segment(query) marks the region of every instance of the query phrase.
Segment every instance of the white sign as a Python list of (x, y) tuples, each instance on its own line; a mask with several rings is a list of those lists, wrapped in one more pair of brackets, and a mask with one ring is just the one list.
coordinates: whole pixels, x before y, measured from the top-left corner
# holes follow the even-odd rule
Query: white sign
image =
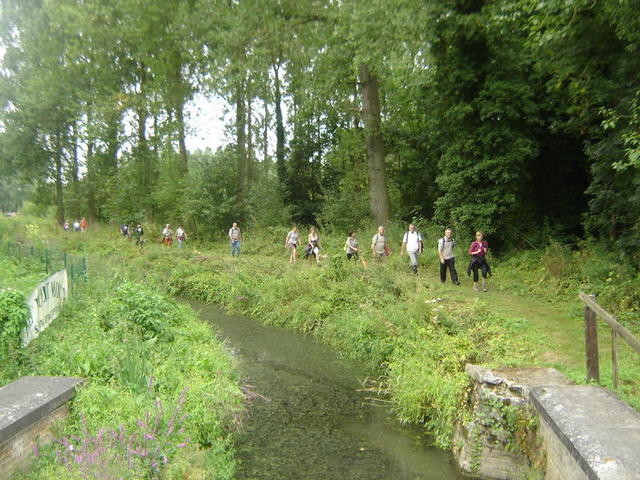
[(29, 318), (26, 326), (22, 333), (22, 345), (26, 346), (34, 339), (57, 317), (61, 310), (64, 302), (68, 295), (68, 278), (66, 269), (53, 274), (34, 289), (29, 297), (27, 302), (30, 312)]

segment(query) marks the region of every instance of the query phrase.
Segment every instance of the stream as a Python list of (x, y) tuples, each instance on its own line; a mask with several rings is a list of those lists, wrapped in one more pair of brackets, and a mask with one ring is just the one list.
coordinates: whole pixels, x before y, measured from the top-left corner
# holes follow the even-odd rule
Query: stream
[(236, 450), (238, 462), (236, 478), (256, 480), (460, 480), (453, 458), (450, 453), (429, 446), (416, 427), (403, 426), (393, 420), (386, 408), (367, 405), (368, 392), (358, 391), (367, 373), (362, 365), (339, 357), (329, 348), (316, 342), (310, 337), (277, 327), (266, 326), (247, 317), (226, 315), (220, 308), (193, 304), (203, 319), (211, 323), (239, 361), (241, 378), (255, 394), (250, 403), (249, 411), (237, 439)]

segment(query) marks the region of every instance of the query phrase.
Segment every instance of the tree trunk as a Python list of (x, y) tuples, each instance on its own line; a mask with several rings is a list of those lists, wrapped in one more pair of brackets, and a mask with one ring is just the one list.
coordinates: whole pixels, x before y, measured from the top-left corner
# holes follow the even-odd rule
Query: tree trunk
[(55, 180), (56, 202), (56, 217), (58, 224), (62, 226), (65, 220), (65, 216), (63, 194), (63, 178), (62, 143), (60, 134), (58, 134), (56, 138), (55, 153)]
[(137, 135), (138, 139), (136, 147), (136, 161), (138, 162), (140, 179), (141, 183), (146, 186), (150, 186), (152, 182), (152, 173), (151, 157), (147, 140), (147, 119), (149, 115), (147, 106), (146, 91), (147, 77), (145, 65), (141, 63), (139, 73), (140, 88), (139, 99), (139, 103), (137, 107)]
[(279, 74), (279, 65), (273, 63), (275, 93), (274, 97), (275, 105), (276, 133), (276, 166), (277, 172), (281, 185), (285, 186), (287, 183), (287, 178), (285, 160), (285, 141), (286, 143), (285, 133), (281, 103), (282, 99), (281, 88)]
[(120, 116), (119, 112), (111, 112), (108, 119), (108, 130), (106, 142), (107, 144), (107, 164), (102, 166), (112, 173), (115, 173), (118, 167), (118, 152), (119, 148), (118, 139), (118, 135), (120, 124)]
[(265, 99), (264, 104), (264, 111), (263, 134), (263, 142), (262, 146), (263, 150), (263, 161), (265, 162), (265, 166), (268, 159), (268, 147), (269, 141), (268, 143), (269, 114), (268, 103)]
[(78, 135), (77, 126), (75, 123), (71, 128), (71, 132), (73, 139), (72, 138), (73, 143), (72, 156), (72, 181), (77, 184), (79, 180), (79, 166), (78, 143)]
[(176, 49), (173, 56), (173, 69), (172, 73), (173, 79), (173, 84), (170, 89), (170, 93), (173, 98), (173, 108), (175, 112), (177, 125), (179, 156), (179, 169), (185, 175), (188, 171), (188, 154), (186, 146), (186, 141), (184, 111), (186, 92), (182, 71), (183, 65), (182, 56), (179, 50)]
[(238, 203), (241, 205), (246, 198), (248, 186), (248, 167), (246, 123), (247, 119), (246, 110), (246, 100), (244, 80), (240, 80), (236, 87), (236, 139), (238, 170)]
[(176, 118), (178, 126), (179, 161), (180, 170), (185, 174), (188, 172), (188, 154), (186, 146), (184, 112), (184, 99), (181, 95), (176, 104)]
[(86, 179), (88, 188), (87, 195), (87, 204), (89, 220), (93, 222), (97, 217), (97, 211), (95, 193), (95, 184), (96, 180), (94, 160), (94, 145), (93, 140), (89, 140), (87, 147), (86, 163), (87, 169), (87, 177)]
[(372, 217), (377, 225), (385, 225), (389, 219), (390, 212), (388, 191), (386, 181), (384, 144), (381, 129), (379, 90), (377, 77), (372, 73), (367, 65), (362, 65), (359, 69), (359, 79), (362, 89), (363, 119), (365, 127), (366, 146), (368, 170), (369, 202)]
[(252, 100), (251, 96), (248, 91), (246, 102), (247, 110), (247, 122), (246, 120), (247, 126), (247, 190), (249, 187), (254, 177), (254, 144), (253, 137), (252, 114)]

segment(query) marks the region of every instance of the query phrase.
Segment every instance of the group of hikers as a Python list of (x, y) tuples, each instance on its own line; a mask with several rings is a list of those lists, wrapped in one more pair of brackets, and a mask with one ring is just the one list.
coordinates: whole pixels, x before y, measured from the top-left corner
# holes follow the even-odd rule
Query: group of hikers
[(120, 224), (120, 233), (124, 238), (128, 240), (133, 239), (138, 246), (142, 246), (144, 243), (144, 230), (140, 223), (131, 231), (129, 225), (125, 224)]
[[(469, 246), (467, 252), (471, 258), (466, 271), (468, 275), (473, 275), (473, 288), (477, 291), (487, 291), (487, 277), (492, 271), (486, 259), (488, 244), (480, 230), (475, 235), (475, 239)], [(452, 236), (452, 230), (448, 227), (437, 241), (437, 253), (440, 264), (440, 281), (446, 283), (448, 270), (452, 283), (460, 285), (455, 263), (455, 241)], [(418, 257), (425, 250), (422, 235), (416, 229), (415, 224), (410, 224), (403, 235), (400, 251), (400, 255), (408, 254), (410, 271), (418, 274)], [(390, 243), (385, 233), (385, 228), (381, 225), (371, 240), (371, 257), (380, 263), (387, 257), (391, 255)], [(315, 227), (311, 227), (304, 248), (304, 258), (310, 260), (314, 259), (318, 265), (321, 261), (319, 235)], [(298, 249), (303, 243), (297, 227), (293, 226), (286, 236), (284, 246), (289, 252), (289, 262), (292, 264), (297, 262)], [(350, 231), (344, 245), (344, 249), (347, 260), (360, 260), (366, 267), (366, 259), (361, 255), (362, 249), (358, 242), (355, 231)], [(239, 257), (242, 234), (237, 222), (234, 222), (228, 232), (231, 257)], [(144, 242), (144, 231), (140, 223), (131, 232), (128, 224), (121, 224), (120, 234), (127, 239), (133, 238), (140, 247)], [(161, 231), (160, 241), (163, 245), (169, 247), (173, 245), (174, 233), (169, 223)], [(181, 248), (188, 237), (181, 225), (174, 231), (178, 247)], [(478, 284), (482, 275), (482, 284)]]
[[(167, 247), (172, 246), (175, 238), (178, 248), (181, 249), (184, 243), (188, 238), (186, 232), (182, 226), (178, 226), (174, 233), (170, 224), (165, 224), (161, 232), (160, 239), (160, 243)], [(141, 224), (137, 224), (132, 232), (128, 224), (120, 224), (120, 234), (126, 239), (134, 239), (137, 245), (142, 246), (144, 242), (144, 230)], [(231, 256), (240, 256), (240, 250), (241, 232), (237, 223), (234, 222), (229, 230), (228, 234), (231, 250)]]
[(67, 220), (63, 223), (63, 230), (66, 231), (72, 230), (74, 232), (85, 232), (88, 228), (88, 222), (84, 216), (81, 220), (74, 220), (72, 223)]
[[(484, 240), (482, 231), (477, 231), (474, 239), (467, 251), (470, 256), (470, 260), (467, 270), (468, 275), (473, 274), (473, 288), (477, 291), (487, 291), (487, 278), (491, 270), (486, 258), (488, 250), (488, 242)], [(456, 243), (452, 236), (452, 230), (448, 228), (444, 232), (444, 236), (437, 240), (437, 253), (440, 263), (440, 281), (445, 284), (448, 271), (452, 282), (456, 285), (461, 285), (455, 265), (455, 254), (454, 249)], [(417, 231), (414, 224), (410, 224), (402, 239), (400, 255), (408, 254), (410, 268), (413, 273), (418, 274), (418, 257), (424, 250), (422, 235)], [(384, 227), (380, 226), (371, 241), (371, 257), (382, 263), (387, 256), (391, 255), (390, 243), (386, 236)], [(361, 260), (366, 267), (366, 260), (360, 255), (362, 247), (359, 246), (355, 231), (350, 231), (344, 245), (344, 249), (347, 259)], [(293, 226), (286, 236), (285, 246), (289, 251), (289, 263), (295, 263), (297, 259), (297, 247), (302, 244), (300, 235), (296, 226)], [(314, 257), (319, 264), (320, 262), (319, 235), (313, 226), (310, 230), (304, 252), (306, 258)], [(480, 274), (482, 278), (482, 284), (478, 285)]]

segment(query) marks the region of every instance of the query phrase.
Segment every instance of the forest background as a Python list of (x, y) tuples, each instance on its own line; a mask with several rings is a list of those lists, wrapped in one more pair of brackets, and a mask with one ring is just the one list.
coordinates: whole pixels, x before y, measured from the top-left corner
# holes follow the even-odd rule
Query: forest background
[[(195, 237), (222, 236), (233, 220), (254, 229), (290, 223), (316, 224), (328, 231), (342, 231), (395, 221), (426, 220), (456, 228), (461, 238), (483, 228), (497, 251), (546, 243), (550, 238), (570, 245), (580, 238), (593, 239), (629, 263), (640, 264), (640, 54), (640, 24), (637, 0), (396, 0), (392, 2), (344, 0), (167, 0), (162, 2), (121, 0), (3, 0), (1, 16), (3, 55), (0, 82), (0, 207), (10, 212), (28, 198), (36, 212), (55, 204), (57, 222), (82, 215), (98, 221), (180, 223)], [(189, 152), (185, 141), (191, 125), (184, 108), (197, 95), (222, 97), (233, 111), (232, 143), (218, 150)]]

